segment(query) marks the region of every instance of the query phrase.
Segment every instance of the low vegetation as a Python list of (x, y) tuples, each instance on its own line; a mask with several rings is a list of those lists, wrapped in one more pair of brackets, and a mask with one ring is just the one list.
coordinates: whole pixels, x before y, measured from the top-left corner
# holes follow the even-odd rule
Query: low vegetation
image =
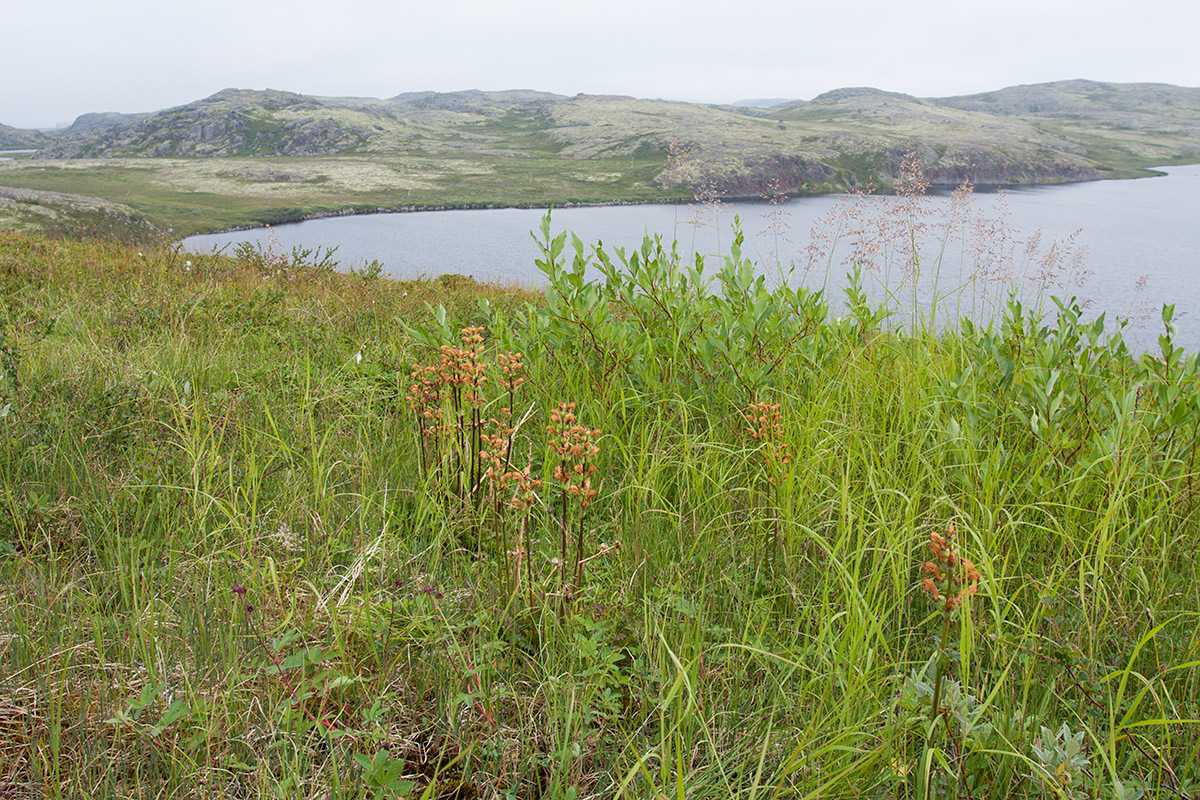
[(59, 236), (91, 236), (124, 241), (128, 243), (147, 243), (161, 240), (165, 232), (128, 206), (103, 200), (99, 198), (37, 190), (0, 187), (0, 230), (38, 232)]
[[(543, 206), (549, 199), (559, 203), (645, 202), (684, 198), (686, 193), (650, 184), (666, 159), (655, 154), (578, 162), (552, 155), (518, 159), (483, 153), (463, 153), (441, 156), (414, 154), (357, 155), (301, 158), (125, 159), (23, 160), (0, 166), (0, 185), (101, 198), (129, 207), (129, 213), (145, 216), (180, 237), (199, 232), (295, 221), (309, 216), (411, 209)], [(8, 214), (0, 206), (0, 225)]]
[(994, 320), (944, 329), (869, 301), (860, 269), (844, 299), (765, 281), (735, 236), (723, 263), (682, 263), (668, 244), (648, 239), (637, 252), (607, 252), (554, 232), (548, 217), (540, 233), (545, 290), (500, 289), (455, 277), (409, 283), (336, 272), (331, 252), (240, 250), (232, 257), (8, 232), (0, 237), (0, 796), (551, 798), (1132, 798), (1200, 796), (1197, 452), (1200, 447), (1200, 363), (1175, 345), (1170, 306), (1152, 352), (1131, 354), (1116, 320), (1086, 318), (1071, 297), (1039, 304), (1002, 294)]
[(726, 197), (760, 197), (776, 184), (791, 195), (893, 185), (906, 152), (917, 147), (931, 181), (951, 188), (965, 181), (981, 184), (1028, 185), (1152, 175), (1151, 167), (1200, 161), (1200, 90), (1166, 85), (1066, 81), (1005, 89), (984, 95), (929, 99), (871, 89), (843, 89), (765, 109), (588, 95), (564, 96), (531, 91), (414, 93), (386, 99), (314, 97), (279, 91), (226, 90), (189, 104), (148, 114), (88, 114), (42, 141), (38, 153), (0, 164), (0, 185), (82, 195), (122, 204), (178, 235), (302, 219), (308, 215), (416, 208), (511, 206), (690, 199), (712, 190)]

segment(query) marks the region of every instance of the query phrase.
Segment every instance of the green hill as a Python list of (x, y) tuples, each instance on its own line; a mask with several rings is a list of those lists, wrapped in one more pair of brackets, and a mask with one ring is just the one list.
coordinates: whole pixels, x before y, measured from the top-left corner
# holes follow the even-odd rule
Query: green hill
[(1084, 156), (1103, 173), (1176, 162), (1195, 162), (1200, 156), (1200, 89), (1150, 83), (1118, 84), (1079, 80), (1010, 87), (995, 92), (934, 100), (938, 105), (1008, 119), (1021, 118), (1045, 134), (1083, 146)]
[(703, 191), (733, 197), (826, 192), (871, 184), (885, 189), (895, 181), (903, 154), (915, 150), (933, 184), (1037, 184), (1144, 175), (1155, 165), (1200, 161), (1200, 90), (1163, 85), (1070, 81), (1008, 88), (981, 95), (927, 99), (867, 88), (838, 89), (813, 98), (759, 109), (597, 95), (560, 95), (526, 90), (407, 93), (384, 99), (316, 97), (287, 92), (226, 89), (200, 101), (145, 115), (88, 114), (44, 144), (32, 160), (0, 166), (2, 185), (91, 195), (129, 204), (158, 220), (187, 231), (334, 212), (390, 208), (635, 201), (689, 197)]
[(0, 149), (11, 148), (21, 148), (19, 149), (42, 147), (50, 141), (50, 137), (40, 131), (16, 128), (6, 125), (0, 124)]

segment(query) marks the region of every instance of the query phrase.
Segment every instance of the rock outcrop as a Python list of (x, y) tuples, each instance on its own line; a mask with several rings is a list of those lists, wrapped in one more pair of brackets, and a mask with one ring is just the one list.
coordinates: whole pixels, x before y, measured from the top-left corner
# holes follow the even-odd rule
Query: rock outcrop
[(926, 99), (868, 88), (845, 88), (763, 110), (606, 96), (565, 96), (533, 91), (408, 92), (388, 99), (312, 97), (284, 91), (224, 90), (195, 103), (146, 115), (87, 114), (41, 147), (35, 158), (315, 156), (416, 152), (430, 158), (546, 158), (568, 160), (662, 158), (665, 163), (656, 184), (739, 197), (827, 190), (894, 182), (904, 153), (917, 148), (928, 180), (935, 185), (1052, 183), (1091, 180), (1155, 164), (1200, 160), (1200, 90), (1169, 86), (1068, 81), (956, 98)]
[(244, 92), (225, 90), (199, 102), (147, 115), (121, 119), (106, 115), (83, 115), (67, 132), (37, 154), (37, 158), (177, 157), (292, 156), (328, 155), (351, 151), (362, 145), (369, 135), (359, 126), (347, 125), (335, 119), (329, 108), (316, 99), (282, 91)]
[(0, 149), (19, 149), (38, 148), (44, 146), (50, 141), (50, 137), (43, 133), (36, 130), (22, 129), (0, 124)]

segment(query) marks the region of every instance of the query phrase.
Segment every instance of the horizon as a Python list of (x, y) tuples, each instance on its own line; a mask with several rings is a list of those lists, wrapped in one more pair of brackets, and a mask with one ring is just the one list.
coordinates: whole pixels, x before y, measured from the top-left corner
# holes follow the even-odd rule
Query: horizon
[(165, 5), (147, 0), (118, 0), (102, 5), (75, 0), (22, 4), (8, 11), (0, 31), (0, 66), (10, 76), (28, 76), (0, 84), (0, 123), (21, 128), (55, 129), (86, 113), (142, 113), (186, 104), (226, 86), (281, 86), (308, 96), (390, 97), (404, 86), (447, 93), (468, 86), (531, 86), (559, 94), (610, 94), (724, 105), (743, 98), (809, 98), (838, 87), (868, 86), (923, 97), (958, 96), (1085, 75), (1091, 80), (1115, 83), (1151, 82), (1200, 87), (1200, 62), (1193, 57), (1194, 31), (1200, 28), (1200, 5), (1179, 0), (1154, 0), (1136, 7), (1111, 0), (1011, 0), (1003, 8), (927, 0), (919, 8), (872, 0), (849, 6), (780, 7), (766, 0), (750, 0), (734, 12), (715, 0), (614, 1), (601, 7), (565, 7), (547, 0), (530, 0), (500, 7), (473, 0), (447, 0), (432, 7), (381, 7), (367, 0), (346, 0), (333, 15), (320, 2), (298, 0), (283, 13), (273, 4), (229, 0)]
[[(226, 91), (250, 92), (266, 92), (275, 91), (317, 98), (354, 98), (387, 100), (408, 94), (431, 93), (435, 94), (533, 92), (550, 94), (566, 98), (581, 96), (614, 96), (653, 101), (676, 102), (703, 105), (730, 106), (766, 99), (777, 99), (767, 95), (746, 94), (731, 100), (690, 100), (668, 97), (643, 96), (614, 92), (584, 92), (568, 93), (529, 87), (513, 87), (498, 89), (472, 87), (446, 90), (416, 89), (381, 95), (357, 93), (339, 95), (317, 94), (273, 86), (256, 87), (226, 86), (182, 102), (151, 109), (122, 110), (107, 108), (82, 111), (67, 120), (60, 120), (52, 125), (24, 126), (0, 118), (0, 124), (23, 130), (50, 132), (59, 131), (69, 127), (85, 115), (115, 113), (124, 115), (153, 114), (205, 100)], [(779, 97), (778, 103), (809, 102), (824, 94), (845, 89), (865, 89), (912, 97), (923, 100), (976, 95), (1012, 88), (1067, 83), (1079, 81), (1104, 84), (1125, 85), (1156, 85), (1187, 89), (1200, 89), (1200, 87), (1150, 80), (1128, 81), (1111, 81), (1082, 77), (1074, 77), (1027, 83), (1008, 84), (956, 94), (926, 95), (877, 86), (849, 85), (831, 87), (806, 97)]]

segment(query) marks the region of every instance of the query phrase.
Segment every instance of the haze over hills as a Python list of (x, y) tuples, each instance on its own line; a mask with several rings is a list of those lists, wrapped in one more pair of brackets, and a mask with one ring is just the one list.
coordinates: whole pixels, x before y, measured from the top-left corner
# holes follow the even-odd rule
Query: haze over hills
[(921, 98), (869, 88), (842, 88), (808, 99), (760, 107), (701, 104), (605, 95), (567, 96), (530, 90), (403, 93), (389, 98), (318, 97), (277, 90), (228, 89), (186, 105), (146, 114), (91, 113), (80, 116), (70, 127), (51, 133), (0, 128), (0, 142), (39, 149), (32, 157), (0, 163), (0, 186), (91, 196), (128, 205), (157, 224), (188, 232), (304, 218), (313, 215), (394, 209), (646, 201), (689, 198), (701, 192), (733, 197), (830, 192), (869, 185), (886, 190), (895, 180), (905, 153), (916, 151), (929, 181), (940, 186), (1040, 184), (1147, 175), (1152, 166), (1200, 162), (1200, 89), (1157, 84), (1116, 84), (1072, 80), (949, 98)]
[(797, 98), (752, 98), (734, 101), (730, 105), (738, 107), (763, 108), (764, 109), (776, 106), (798, 102)]
[(151, 112), (132, 114), (126, 114), (115, 112), (100, 112), (98, 113), (86, 113), (76, 118), (72, 125), (60, 131), (55, 131), (54, 135), (59, 139), (76, 135), (83, 135), (123, 125), (131, 125), (151, 116)]
[(40, 131), (25, 129), (20, 129), (0, 124), (0, 149), (11, 148), (28, 148), (45, 146), (51, 141), (50, 137)]
[[(580, 95), (572, 97), (533, 91), (410, 92), (386, 99), (313, 97), (277, 90), (255, 91), (228, 89), (187, 105), (148, 114), (86, 114), (42, 146), (38, 159), (182, 157), (311, 156), (407, 152), (431, 155), (471, 151), (515, 159), (546, 154), (573, 160), (655, 153), (665, 165), (658, 182), (692, 187), (707, 183), (729, 195), (759, 195), (773, 184), (787, 192), (818, 191), (892, 180), (903, 152), (916, 146), (934, 184), (1019, 184), (1090, 180), (1154, 164), (1200, 160), (1200, 90), (1157, 84), (1109, 84), (1078, 80), (1009, 88), (972, 96), (925, 99), (867, 88), (834, 89), (809, 101), (785, 102), (771, 107), (721, 106), (610, 96)], [(677, 156), (666, 164), (673, 142)]]

